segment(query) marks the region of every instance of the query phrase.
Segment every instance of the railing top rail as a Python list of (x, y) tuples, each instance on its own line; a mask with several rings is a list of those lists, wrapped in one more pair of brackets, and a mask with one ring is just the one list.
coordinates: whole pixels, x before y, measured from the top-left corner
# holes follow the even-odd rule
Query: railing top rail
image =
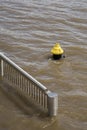
[(21, 68), (11, 60), (2, 53), (0, 51), (0, 57), (4, 60), (6, 61), (13, 66), (18, 70), (24, 75), (28, 78), (32, 80), (31, 81), (38, 85), (42, 90), (47, 91), (48, 89), (34, 78), (29, 74)]

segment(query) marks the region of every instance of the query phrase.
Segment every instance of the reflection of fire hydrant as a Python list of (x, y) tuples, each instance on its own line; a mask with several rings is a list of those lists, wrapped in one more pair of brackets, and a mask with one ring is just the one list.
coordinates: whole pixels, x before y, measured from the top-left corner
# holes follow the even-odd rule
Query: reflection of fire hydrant
[(64, 52), (59, 43), (56, 43), (52, 49), (51, 52), (53, 55), (53, 59), (56, 60), (57, 60), (63, 57), (63, 54)]

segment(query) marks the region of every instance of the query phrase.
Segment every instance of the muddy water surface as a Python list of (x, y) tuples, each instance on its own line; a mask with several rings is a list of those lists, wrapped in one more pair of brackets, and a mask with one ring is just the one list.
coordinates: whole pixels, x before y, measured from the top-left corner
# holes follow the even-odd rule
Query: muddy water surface
[[(12, 97), (0, 88), (0, 130), (34, 130), (38, 129), (55, 130), (87, 130), (87, 1), (85, 0), (53, 0), (55, 1), (49, 0), (0, 0), (0, 52), (2, 52), (34, 77), (43, 84), (49, 89), (53, 91), (58, 93), (59, 97), (59, 104), (58, 115), (56, 120), (51, 120), (47, 117), (39, 116), (42, 113), (34, 111), (29, 108), (29, 114), (24, 114), (27, 113), (22, 110), (23, 104), (19, 107), (11, 98)], [(51, 47), (52, 48), (56, 42), (60, 43), (62, 48), (64, 49), (66, 58), (59, 61), (53, 61), (49, 59)]]

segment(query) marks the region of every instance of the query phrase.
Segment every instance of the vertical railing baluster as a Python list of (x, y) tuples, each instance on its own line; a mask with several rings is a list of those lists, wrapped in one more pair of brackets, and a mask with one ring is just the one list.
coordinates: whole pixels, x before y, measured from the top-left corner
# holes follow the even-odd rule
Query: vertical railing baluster
[(40, 88), (39, 90), (39, 105), (40, 103)]
[(7, 73), (8, 79), (9, 81), (9, 64), (7, 68)]
[(28, 94), (28, 78), (27, 80), (27, 90), (26, 90)]
[(19, 82), (18, 88), (20, 88), (20, 72), (19, 75), (19, 81), (18, 84)]
[(22, 84), (22, 75), (20, 75), (20, 89), (23, 87), (21, 86)]
[(4, 78), (6, 78), (6, 63), (4, 63)]
[(1, 77), (5, 76), (4, 75), (4, 64), (2, 63), (4, 63), (2, 59), (1, 60)]

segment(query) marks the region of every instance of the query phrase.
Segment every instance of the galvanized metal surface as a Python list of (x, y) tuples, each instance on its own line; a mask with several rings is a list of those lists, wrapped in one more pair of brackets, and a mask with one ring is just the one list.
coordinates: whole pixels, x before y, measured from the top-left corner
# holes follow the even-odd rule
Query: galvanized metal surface
[(58, 100), (58, 95), (53, 93), (50, 91), (43, 85), (30, 75), (16, 64), (7, 57), (4, 54), (0, 53), (1, 69), (1, 78), (2, 76), (4, 81), (7, 80), (13, 88), (14, 87), (18, 88), (21, 91), (25, 93), (34, 100), (38, 104), (45, 109), (48, 109), (48, 112), (50, 116), (56, 116), (57, 114), (58, 101), (57, 98)]

